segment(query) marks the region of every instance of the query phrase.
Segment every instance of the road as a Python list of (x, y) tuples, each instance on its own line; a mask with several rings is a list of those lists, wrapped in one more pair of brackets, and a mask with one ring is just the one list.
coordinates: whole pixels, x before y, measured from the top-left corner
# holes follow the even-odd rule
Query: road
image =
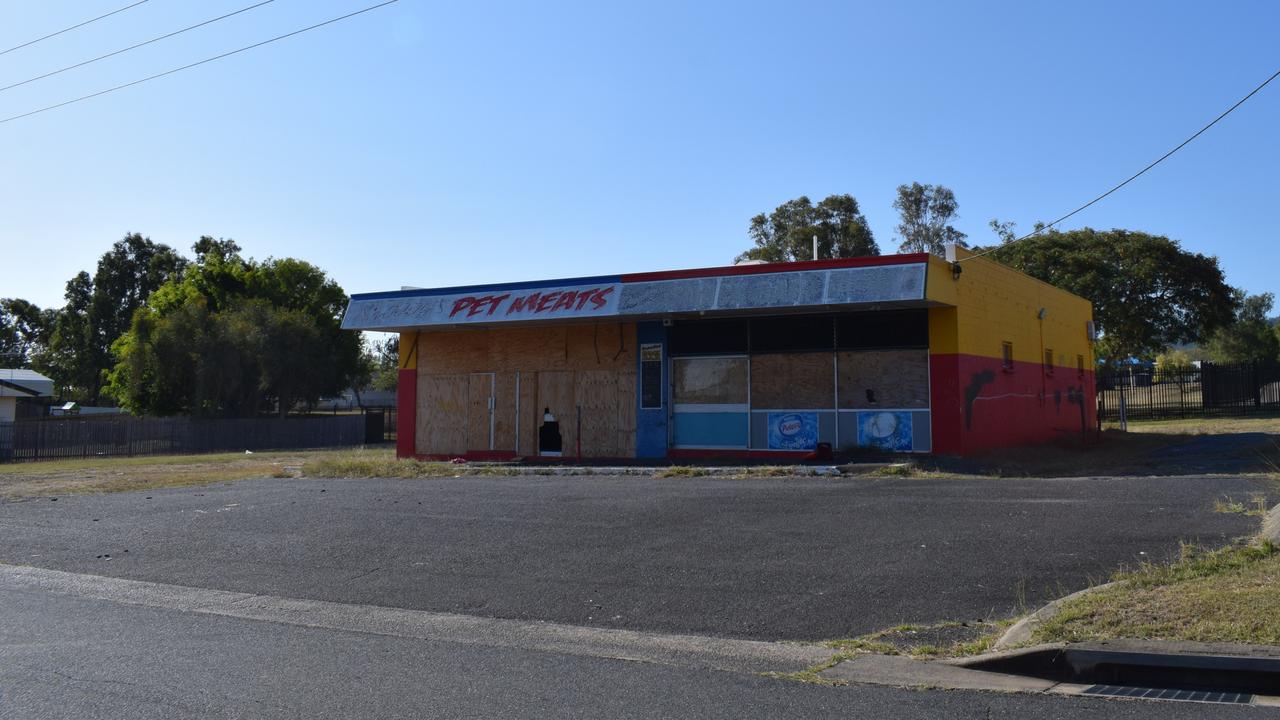
[(280, 596), (584, 625), (748, 638), (813, 640), (853, 636), (901, 623), (1004, 617), (1106, 578), (1118, 566), (1173, 556), (1181, 540), (1216, 545), (1256, 531), (1257, 518), (1212, 512), (1214, 498), (1245, 498), (1262, 487), (1244, 478), (942, 479), (703, 478), (567, 477), (465, 477), (434, 480), (268, 480), (140, 493), (69, 496), (0, 504), (0, 562), (191, 586)]
[(1256, 716), (1256, 709), (1036, 695), (907, 690), (867, 685), (815, 687), (758, 674), (804, 668), (816, 647), (764, 641), (850, 636), (902, 622), (1002, 616), (1105, 577), (1118, 565), (1172, 557), (1182, 540), (1216, 545), (1256, 530), (1257, 519), (1212, 511), (1215, 498), (1242, 498), (1265, 489), (1248, 478), (931, 479), (484, 477), (429, 480), (261, 480), (199, 488), (33, 499), (0, 505), (0, 625), (0, 718), (709, 718), (776, 717), (1171, 718)]
[(1212, 717), (1260, 717), (1256, 708), (970, 692), (920, 691), (865, 685), (822, 687), (693, 665), (627, 661), (604, 657), (493, 647), (478, 641), (440, 641), (152, 608), (67, 594), (0, 587), (0, 720), (243, 718), (263, 719), (448, 718), (735, 718), (1087, 718), (1108, 717), (1159, 720)]

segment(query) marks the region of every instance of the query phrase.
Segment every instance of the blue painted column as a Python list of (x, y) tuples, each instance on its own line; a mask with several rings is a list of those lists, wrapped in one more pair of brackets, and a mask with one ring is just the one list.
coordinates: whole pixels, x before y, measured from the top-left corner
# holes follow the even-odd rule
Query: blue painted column
[[(668, 378), (669, 366), (667, 342), (667, 330), (660, 321), (637, 322), (637, 348), (636, 421), (636, 458), (661, 458), (667, 456), (668, 427)], [(661, 365), (660, 408), (645, 408), (643, 400), (643, 345), (661, 343)]]

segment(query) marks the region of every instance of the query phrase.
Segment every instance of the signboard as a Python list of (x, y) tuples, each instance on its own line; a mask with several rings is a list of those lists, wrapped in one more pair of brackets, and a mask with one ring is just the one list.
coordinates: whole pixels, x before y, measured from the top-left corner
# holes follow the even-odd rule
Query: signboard
[(857, 445), (864, 447), (872, 447), (888, 451), (909, 452), (913, 449), (912, 413), (904, 411), (870, 411), (857, 413)]
[(669, 279), (630, 279), (624, 275), (547, 281), (518, 288), (502, 286), (464, 288), (418, 289), (353, 296), (343, 319), (343, 329), (398, 329), (580, 318), (633, 317), (665, 317), (672, 314), (754, 309), (844, 306), (924, 299), (925, 263), (915, 263), (745, 274), (716, 275), (713, 269), (692, 277), (673, 277)]
[(818, 439), (818, 412), (789, 412), (779, 413), (771, 412), (767, 414), (768, 436), (768, 449), (789, 450), (816, 450)]
[(660, 409), (663, 405), (663, 396), (662, 375), (663, 355), (661, 343), (646, 343), (640, 345), (641, 375), (641, 409)]

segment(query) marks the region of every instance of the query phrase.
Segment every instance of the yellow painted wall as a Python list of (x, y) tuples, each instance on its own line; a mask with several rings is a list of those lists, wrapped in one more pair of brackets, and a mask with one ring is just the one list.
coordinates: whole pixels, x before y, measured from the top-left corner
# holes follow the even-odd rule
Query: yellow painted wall
[[(954, 306), (930, 308), (930, 351), (935, 354), (956, 353), (995, 358), (1002, 357), (1002, 342), (1012, 342), (1015, 361), (1040, 364), (1044, 360), (1042, 348), (1053, 349), (1054, 365), (1075, 368), (1078, 354), (1084, 356), (1085, 370), (1092, 370), (1094, 362), (1092, 343), (1088, 340), (1086, 324), (1092, 317), (1091, 302), (986, 258), (974, 258), (960, 263), (962, 272), (958, 279), (953, 278), (951, 263), (931, 256), (927, 273), (927, 299)], [(968, 251), (957, 249), (960, 260), (972, 255)], [(1043, 322), (1036, 317), (1041, 308), (1046, 309)]]
[(417, 368), (418, 348), (418, 343), (419, 331), (400, 332), (400, 338), (398, 354), (399, 362), (399, 368), (403, 370), (413, 370)]

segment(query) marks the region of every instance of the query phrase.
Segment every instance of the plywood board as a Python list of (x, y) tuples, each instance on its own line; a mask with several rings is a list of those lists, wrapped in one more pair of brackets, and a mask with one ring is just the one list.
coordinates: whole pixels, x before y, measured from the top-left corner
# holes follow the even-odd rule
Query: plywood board
[(635, 323), (588, 323), (570, 325), (500, 328), (478, 328), (455, 331), (422, 332), (419, 337), (419, 365), (427, 372), (438, 374), (469, 372), (512, 372), (516, 371), (626, 369), (635, 364)]
[(519, 441), (517, 453), (522, 456), (533, 456), (537, 454), (538, 428), (541, 422), (542, 412), (542, 407), (538, 405), (538, 372), (518, 372), (519, 386), (519, 405), (517, 409), (519, 414)]
[(635, 452), (637, 387), (635, 370), (618, 372), (615, 376), (617, 399), (617, 457), (635, 457)]
[(814, 409), (833, 408), (835, 401), (834, 355), (830, 352), (814, 353), (786, 353), (755, 355), (751, 357), (751, 408), (756, 409)]
[(490, 371), (489, 351), (490, 343), (489, 331), (485, 329), (471, 329), (466, 331), (446, 332), (424, 332), (419, 335), (419, 368), (425, 372), (436, 374), (451, 374)]
[(840, 407), (847, 409), (895, 408), (929, 408), (929, 382), (928, 351), (923, 349), (904, 350), (842, 351), (838, 353)]
[(584, 457), (617, 457), (618, 411), (617, 375), (612, 370), (584, 371), (576, 373), (575, 396), (577, 408), (581, 412), (582, 452)]
[(572, 456), (575, 450), (574, 442), (576, 438), (575, 430), (574, 373), (566, 371), (538, 372), (538, 399), (536, 405), (539, 409), (538, 426), (542, 424), (541, 411), (548, 408), (559, 421), (565, 456)]
[(467, 449), (467, 411), (469, 384), (469, 376), (460, 374), (444, 375), (420, 374), (418, 389), (418, 411), (416, 426), (416, 452), (424, 454), (463, 454)]
[(494, 442), (493, 449), (501, 451), (515, 451), (516, 415), (516, 384), (514, 372), (500, 372), (495, 374), (494, 427)]
[(491, 450), (491, 401), (493, 394), (494, 375), (487, 373), (478, 373), (469, 375), (467, 426), (467, 450)]

